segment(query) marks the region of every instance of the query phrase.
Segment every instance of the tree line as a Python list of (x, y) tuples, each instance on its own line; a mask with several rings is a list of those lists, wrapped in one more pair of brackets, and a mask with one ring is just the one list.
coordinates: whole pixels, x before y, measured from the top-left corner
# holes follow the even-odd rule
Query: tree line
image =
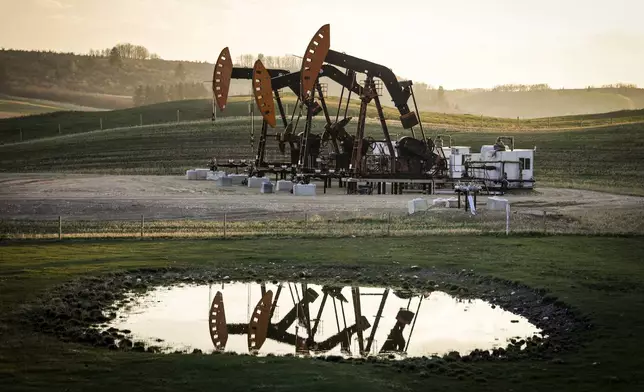
[(301, 59), (294, 56), (266, 56), (261, 53), (256, 56), (251, 54), (243, 54), (237, 57), (234, 63), (235, 66), (252, 68), (256, 60), (260, 60), (266, 68), (282, 69), (290, 71), (301, 70)]
[(151, 53), (146, 47), (129, 43), (120, 43), (111, 48), (99, 49), (90, 49), (88, 55), (92, 57), (100, 57), (111, 58), (117, 55), (121, 59), (147, 60), (150, 59), (161, 59), (159, 55), (155, 53)]
[(203, 83), (195, 82), (190, 83), (178, 83), (170, 85), (138, 85), (135, 90), (133, 97), (133, 102), (135, 106), (145, 105), (187, 99), (198, 99), (208, 97), (208, 91)]

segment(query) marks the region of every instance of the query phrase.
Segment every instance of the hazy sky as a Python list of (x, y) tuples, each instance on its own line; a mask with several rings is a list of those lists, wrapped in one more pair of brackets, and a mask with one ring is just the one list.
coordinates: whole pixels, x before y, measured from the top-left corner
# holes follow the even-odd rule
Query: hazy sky
[(310, 39), (319, 27), (328, 22), (331, 26), (331, 48), (385, 65), (404, 77), (450, 88), (471, 87), (487, 87), (507, 83), (548, 83), (553, 87), (579, 87), (619, 82), (635, 83), (644, 87), (644, 0), (416, 0), (396, 1), (372, 0), (0, 0), (0, 47), (26, 49), (47, 49), (85, 53), (91, 48), (106, 48), (120, 42), (129, 42), (145, 46), (165, 59), (213, 61), (224, 46), (229, 46), (233, 57), (246, 53), (263, 53), (267, 55), (303, 54)]

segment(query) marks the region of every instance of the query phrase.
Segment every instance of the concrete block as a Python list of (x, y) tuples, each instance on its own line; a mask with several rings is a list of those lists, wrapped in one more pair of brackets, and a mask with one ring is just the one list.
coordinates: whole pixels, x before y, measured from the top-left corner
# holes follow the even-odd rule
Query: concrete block
[(263, 182), (270, 182), (270, 179), (267, 177), (263, 177), (259, 178), (254, 176), (249, 178), (248, 179), (248, 187), (251, 188), (260, 188)]
[(281, 180), (277, 181), (276, 191), (279, 192), (290, 192), (293, 188), (293, 182), (286, 180)]
[(217, 186), (228, 187), (232, 186), (232, 178), (228, 177), (219, 177), (215, 180)]
[(502, 198), (495, 196), (491, 196), (493, 197), (489, 197), (487, 201), (487, 205), (486, 205), (488, 210), (496, 210), (505, 211), (506, 207), (509, 203), (508, 199)]
[(196, 179), (199, 180), (206, 180), (209, 172), (210, 172), (210, 169), (195, 169), (196, 175)]
[(437, 198), (432, 200), (432, 206), (434, 207), (445, 208), (449, 208), (450, 206), (449, 199), (445, 198)]
[(315, 196), (316, 194), (316, 184), (295, 184), (293, 187), (293, 194), (297, 196)]
[(409, 214), (413, 214), (420, 211), (425, 211), (428, 209), (428, 205), (427, 200), (421, 198), (417, 198), (409, 201), (408, 202), (408, 212)]
[(231, 174), (227, 176), (232, 179), (232, 184), (235, 185), (242, 185), (242, 182), (249, 177), (243, 174)]
[(260, 193), (264, 194), (268, 194), (273, 193), (273, 183), (269, 182), (265, 182), (261, 184)]

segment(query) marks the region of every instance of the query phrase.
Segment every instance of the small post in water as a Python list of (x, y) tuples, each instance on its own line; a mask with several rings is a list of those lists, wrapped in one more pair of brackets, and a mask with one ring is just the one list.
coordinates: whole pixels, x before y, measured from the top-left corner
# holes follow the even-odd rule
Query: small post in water
[(140, 237), (143, 238), (144, 234), (144, 216), (145, 215), (141, 214), (140, 227)]
[(546, 232), (546, 219), (547, 213), (544, 209), (543, 214), (543, 231), (545, 235)]
[(391, 212), (389, 212), (388, 217), (387, 232), (387, 236), (390, 236), (391, 217)]
[(223, 238), (226, 238), (226, 231), (227, 217), (227, 213), (224, 213), (223, 228)]
[(143, 117), (141, 113), (140, 116), (140, 126), (143, 126)]
[(100, 130), (103, 130), (103, 120), (104, 119), (100, 118)]
[(62, 238), (62, 218), (60, 215), (58, 218), (58, 239), (61, 240)]
[(21, 142), (23, 141), (23, 132), (21, 127), (19, 130), (20, 143)]
[(58, 124), (58, 134), (61, 135), (61, 126), (62, 125)]
[(509, 235), (510, 227), (510, 207), (509, 203), (507, 204), (506, 205), (506, 235)]
[(180, 121), (180, 111), (178, 108), (177, 113), (177, 123), (181, 122)]
[(305, 224), (305, 227), (304, 230), (306, 234), (308, 231), (308, 213), (305, 212), (304, 220)]

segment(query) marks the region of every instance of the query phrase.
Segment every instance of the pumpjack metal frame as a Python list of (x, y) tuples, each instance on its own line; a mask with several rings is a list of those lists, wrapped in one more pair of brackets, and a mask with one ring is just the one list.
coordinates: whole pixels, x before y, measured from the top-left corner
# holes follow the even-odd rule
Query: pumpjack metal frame
[[(357, 193), (356, 181), (363, 180), (383, 179), (398, 182), (406, 180), (438, 180), (447, 178), (447, 165), (442, 149), (435, 149), (434, 141), (426, 137), (420, 120), (411, 80), (399, 81), (391, 69), (381, 65), (330, 49), (330, 27), (327, 23), (319, 29), (310, 41), (304, 56), (301, 70), (297, 72), (265, 68), (258, 59), (253, 69), (233, 67), (229, 64), (230, 54), (225, 47), (215, 66), (215, 73), (220, 70), (219, 86), (213, 83), (213, 112), (215, 100), (221, 111), (225, 109), (225, 97), (221, 91), (227, 92), (231, 78), (253, 80), (253, 93), (262, 116), (262, 126), (255, 160), (245, 165), (213, 162), (215, 167), (246, 166), (252, 174), (274, 173), (282, 178), (289, 177), (307, 182), (315, 178), (323, 180), (326, 188), (332, 178), (338, 178), (341, 186), (348, 181), (347, 193)], [(382, 81), (400, 115), (399, 119), (404, 129), (411, 131), (411, 136), (404, 136), (394, 144), (388, 129), (383, 109), (376, 88), (376, 78)], [(320, 77), (327, 77), (343, 87), (333, 122), (319, 82)], [(365, 129), (368, 105), (374, 102), (384, 138), (378, 141), (365, 135)], [(283, 154), (287, 142), (290, 148), (290, 157), (288, 161), (266, 162), (266, 144), (270, 136), (278, 141), (280, 150)], [(298, 97), (290, 122), (283, 108), (279, 90), (287, 87)], [(352, 118), (347, 116), (352, 93), (356, 94), (360, 101), (356, 130), (351, 136), (345, 129)], [(325, 127), (322, 135), (312, 133), (312, 119), (320, 113), (324, 113)], [(268, 134), (268, 127), (276, 128), (275, 109), (272, 103), (273, 97), (268, 97), (271, 90), (283, 124), (284, 131)], [(306, 112), (304, 130), (296, 135), (296, 131), (302, 111)], [(330, 142), (332, 152), (326, 157), (321, 157), (321, 145)], [(355, 80), (358, 73), (365, 74), (366, 78), (363, 87)], [(374, 146), (384, 144), (387, 150), (373, 155)], [(346, 89), (348, 93), (343, 118), (339, 118)], [(420, 127), (420, 138), (416, 138), (414, 126)], [(415, 111), (410, 109), (408, 98), (412, 98)], [(294, 123), (295, 112), (300, 113)], [(336, 67), (343, 67), (345, 71), (341, 71)], [(380, 193), (382, 183), (378, 183)]]

